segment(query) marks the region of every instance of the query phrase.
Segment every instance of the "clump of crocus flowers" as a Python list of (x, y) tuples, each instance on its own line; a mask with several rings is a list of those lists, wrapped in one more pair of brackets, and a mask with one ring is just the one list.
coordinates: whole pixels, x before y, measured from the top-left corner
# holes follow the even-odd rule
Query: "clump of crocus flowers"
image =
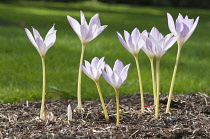
[[(136, 65), (138, 77), (139, 85), (139, 89), (141, 104), (141, 113), (144, 114), (144, 94), (143, 90), (141, 74), (139, 62), (139, 53), (141, 49), (148, 57), (150, 62), (151, 68), (152, 85), (154, 98), (155, 115), (158, 119), (159, 113), (159, 96), (161, 91), (160, 88), (160, 60), (167, 50), (171, 48), (177, 40), (178, 47), (177, 56), (171, 83), (168, 100), (166, 111), (166, 113), (169, 113), (176, 73), (178, 65), (181, 49), (185, 42), (187, 41), (194, 31), (199, 21), (199, 17), (198, 16), (194, 22), (194, 19), (190, 19), (186, 15), (184, 19), (180, 13), (175, 23), (171, 15), (167, 12), (168, 23), (168, 27), (171, 32), (165, 36), (160, 33), (157, 28), (153, 27), (149, 33), (145, 30), (141, 32), (136, 28), (130, 33), (125, 30), (124, 33), (124, 37), (117, 31), (117, 35), (120, 42), (134, 57)], [(95, 82), (97, 88), (103, 111), (106, 122), (109, 122), (109, 117), (100, 87), (99, 82), (101, 74), (107, 82), (114, 88), (116, 96), (116, 125), (120, 125), (120, 113), (119, 94), (119, 90), (125, 81), (127, 77), (130, 64), (124, 65), (122, 61), (116, 60), (113, 68), (106, 64), (103, 57), (100, 59), (96, 57), (90, 62), (85, 60), (85, 64), (83, 65), (84, 50), (88, 42), (92, 40), (102, 33), (107, 26), (108, 25), (101, 26), (99, 14), (95, 14), (90, 20), (89, 25), (82, 11), (80, 11), (81, 19), (81, 24), (76, 20), (70, 16), (66, 16), (71, 26), (81, 41), (82, 47), (78, 75), (78, 85), (77, 92), (78, 104), (77, 109), (82, 109), (81, 96), (81, 81), (82, 71), (91, 79)], [(45, 56), (48, 49), (55, 43), (56, 37), (56, 31), (53, 26), (48, 32), (44, 40), (40, 35), (38, 31), (32, 27), (33, 29), (33, 36), (28, 29), (25, 29), (27, 35), (32, 44), (36, 48), (39, 53), (41, 57), (43, 70), (43, 78), (42, 101), (40, 113), (40, 119), (46, 120), (45, 109), (45, 94), (46, 96), (45, 87), (46, 82), (45, 75)], [(72, 110), (70, 105), (68, 105), (67, 110), (68, 120), (69, 124), (72, 119)], [(156, 69), (155, 71), (154, 64), (154, 57), (156, 60)]]

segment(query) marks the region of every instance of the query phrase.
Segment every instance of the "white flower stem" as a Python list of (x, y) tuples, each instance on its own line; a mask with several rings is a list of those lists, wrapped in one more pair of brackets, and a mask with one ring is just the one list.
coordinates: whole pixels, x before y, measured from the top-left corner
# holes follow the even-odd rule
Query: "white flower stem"
[(116, 97), (116, 117), (117, 115), (116, 125), (119, 125), (120, 121), (120, 111), (119, 98), (119, 89), (113, 88), (115, 89)]
[(175, 80), (177, 70), (179, 59), (182, 46), (178, 43), (178, 48), (176, 60), (173, 73), (172, 77), (172, 81), (171, 82), (169, 94), (168, 99), (166, 111), (166, 113), (169, 113), (170, 109), (171, 102), (172, 98), (173, 91)]
[(151, 68), (152, 78), (153, 88), (154, 102), (154, 107), (156, 103), (156, 84), (155, 79), (154, 68), (153, 59), (155, 58), (149, 58), (150, 60)]
[(100, 99), (102, 106), (105, 118), (107, 123), (109, 122), (109, 116), (108, 116), (106, 107), (104, 101), (101, 91), (99, 83), (99, 81), (94, 81), (97, 87)]
[(141, 75), (139, 63), (138, 59), (138, 55), (134, 55), (135, 60), (138, 74), (139, 84), (140, 90), (141, 104), (141, 112), (144, 113), (144, 97), (142, 84)]
[(157, 89), (156, 92), (157, 90), (156, 94), (156, 98), (155, 113), (155, 117), (158, 118), (159, 114), (159, 99), (160, 85), (160, 59), (162, 58), (156, 58), (156, 82), (157, 86), (156, 84)]
[(45, 68), (45, 57), (43, 56), (41, 56), (42, 62), (43, 76), (43, 83), (42, 98), (41, 106), (40, 115), (40, 119), (46, 120), (45, 119), (45, 91), (46, 83)]
[(85, 47), (86, 46), (82, 44), (82, 49), (81, 54), (79, 67), (78, 78), (78, 83), (77, 94), (78, 104), (77, 108), (80, 109), (82, 109), (81, 96), (81, 82), (82, 70), (80, 66), (81, 64), (82, 66), (83, 60)]

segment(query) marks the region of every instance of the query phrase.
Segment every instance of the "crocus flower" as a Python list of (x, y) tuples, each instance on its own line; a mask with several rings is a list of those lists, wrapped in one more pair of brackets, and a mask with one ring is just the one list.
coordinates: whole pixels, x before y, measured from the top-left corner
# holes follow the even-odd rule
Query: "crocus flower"
[(196, 19), (194, 23), (194, 19), (189, 19), (187, 15), (186, 15), (184, 19), (183, 16), (180, 14), (179, 13), (177, 20), (176, 18), (176, 22), (174, 25), (174, 21), (172, 17), (169, 13), (167, 13), (168, 23), (169, 30), (175, 35), (179, 36), (178, 37), (177, 41), (178, 45), (178, 49), (177, 53), (176, 62), (174, 67), (174, 71), (172, 77), (169, 93), (168, 101), (167, 104), (166, 113), (169, 113), (170, 106), (172, 98), (173, 90), (175, 81), (176, 73), (179, 61), (180, 53), (181, 53), (181, 49), (183, 45), (189, 38), (192, 34), (197, 26), (199, 19), (199, 15)]
[(37, 50), (39, 53), (41, 57), (42, 62), (43, 76), (43, 83), (42, 96), (42, 100), (40, 114), (40, 119), (46, 120), (45, 109), (45, 90), (46, 86), (45, 67), (45, 56), (48, 49), (55, 43), (56, 37), (56, 31), (53, 26), (48, 32), (45, 38), (45, 40), (43, 40), (41, 36), (37, 30), (32, 27), (33, 29), (33, 36), (31, 33), (26, 27), (25, 30), (25, 31), (29, 39), (33, 45)]
[(120, 60), (116, 60), (114, 65), (113, 70), (112, 70), (110, 66), (106, 64), (106, 73), (103, 69), (102, 72), (102, 74), (106, 81), (114, 88), (116, 95), (116, 109), (117, 113), (116, 114), (117, 116), (116, 125), (119, 125), (120, 120), (120, 116), (119, 99), (119, 89), (120, 87), (126, 79), (127, 77), (128, 71), (130, 64), (129, 64), (125, 66), (123, 64)]
[(144, 40), (146, 37), (145, 38), (146, 34), (147, 36), (146, 31), (143, 31), (141, 35), (140, 31), (136, 28), (131, 32), (133, 33), (129, 34), (125, 29), (124, 31), (124, 35), (125, 41), (122, 36), (118, 31), (117, 34), (118, 38), (123, 46), (124, 46), (124, 48), (128, 50), (134, 57), (136, 64), (138, 76), (139, 82), (140, 93), (141, 103), (141, 110), (143, 114), (144, 112), (144, 101), (143, 90), (141, 76), (140, 68), (139, 64), (138, 57), (139, 52), (144, 45)]
[(81, 24), (76, 20), (70, 16), (67, 16), (67, 18), (71, 26), (80, 39), (83, 45), (87, 44), (89, 42), (95, 38), (101, 33), (103, 32), (103, 31), (107, 26), (108, 25), (101, 26), (100, 20), (99, 18), (99, 14), (96, 14), (90, 19), (89, 26), (85, 18), (84, 12), (80, 11), (81, 19)]
[(85, 66), (81, 65), (82, 71), (90, 78), (94, 81), (98, 81), (102, 73), (102, 69), (106, 68), (105, 67), (104, 57), (103, 56), (100, 60), (96, 57), (92, 59), (92, 60), (90, 64), (88, 61), (85, 61)]
[(176, 41), (177, 39), (177, 37), (174, 37), (172, 33), (165, 36), (165, 38), (154, 26), (149, 34), (149, 36), (146, 40), (146, 42), (145, 44), (148, 51), (152, 51), (150, 52), (153, 53), (156, 58), (156, 93), (154, 97), (156, 97), (154, 102), (156, 103), (155, 108), (155, 113), (156, 117), (158, 117), (159, 109), (159, 92), (160, 88), (159, 87), (160, 81), (159, 76), (160, 78), (160, 60), (161, 58), (169, 48), (171, 48)]
[(85, 66), (81, 65), (81, 68), (84, 73), (90, 78), (94, 81), (97, 87), (100, 99), (104, 113), (104, 115), (107, 123), (108, 121), (109, 123), (109, 117), (107, 113), (106, 107), (104, 101), (101, 91), (99, 83), (99, 79), (102, 73), (102, 71), (105, 67), (104, 57), (103, 57), (100, 59), (99, 59), (96, 57), (92, 59), (91, 63), (90, 63), (87, 61), (85, 61)]
[[(153, 53), (154, 53), (155, 57), (158, 59), (159, 59), (164, 55), (167, 50), (173, 46), (173, 44), (177, 41), (177, 37), (173, 36), (172, 32), (164, 37), (155, 27), (153, 27), (149, 35), (150, 40), (147, 40), (146, 42), (147, 44), (145, 45), (150, 46), (148, 45), (152, 46), (147, 48)], [(149, 43), (151, 44), (148, 44)]]
[(142, 37), (140, 32), (136, 27), (132, 32), (130, 35), (125, 29), (124, 32), (125, 41), (122, 36), (119, 32), (117, 32), (118, 38), (123, 46), (133, 55), (138, 55), (139, 51), (140, 51), (144, 44), (143, 35)]
[(142, 49), (144, 52), (148, 57), (150, 61), (151, 69), (152, 78), (153, 90), (154, 101), (154, 105), (156, 105), (156, 84), (155, 79), (154, 66), (153, 62), (155, 54), (154, 53), (152, 50), (156, 47), (154, 42), (153, 42), (150, 40), (148, 35), (150, 34), (147, 32), (145, 34), (146, 39), (145, 37), (145, 44), (142, 48)]
[(113, 70), (112, 70), (110, 66), (106, 64), (106, 73), (103, 69), (102, 72), (102, 74), (106, 81), (114, 88), (119, 89), (120, 87), (123, 83), (127, 77), (127, 75), (130, 64), (129, 64), (125, 66), (123, 64), (120, 60), (116, 60), (114, 65)]
[(176, 22), (174, 25), (174, 21), (172, 17), (168, 12), (167, 14), (168, 22), (168, 26), (171, 32), (176, 36), (178, 36), (177, 42), (179, 42), (181, 48), (183, 44), (187, 41), (194, 31), (198, 23), (199, 19), (199, 18), (198, 16), (195, 21), (194, 23), (194, 19), (189, 19), (187, 15), (186, 15), (184, 19), (183, 16), (180, 14), (179, 13), (177, 20), (176, 18)]
[[(99, 14), (95, 14), (90, 20), (89, 25), (88, 25), (84, 15), (82, 11), (80, 11), (81, 19), (81, 23), (80, 23), (76, 20), (70, 16), (67, 16), (67, 18), (71, 26), (79, 38), (82, 44), (82, 48), (80, 60), (80, 65), (82, 65), (85, 48), (86, 44), (95, 38), (101, 33), (103, 32), (103, 31), (107, 26), (108, 25), (101, 26), (100, 20), (99, 18)], [(81, 76), (82, 71), (80, 66), (79, 65), (78, 79), (78, 83), (77, 94), (78, 104), (77, 108), (80, 109), (82, 109), (81, 96)]]
[(37, 50), (42, 58), (43, 57), (44, 57), (49, 48), (52, 47), (56, 40), (56, 31), (54, 27), (54, 25), (48, 32), (45, 38), (45, 40), (43, 40), (43, 39), (39, 33), (36, 29), (32, 27), (33, 31), (33, 36), (32, 33), (26, 28), (25, 27), (25, 31), (30, 41)]

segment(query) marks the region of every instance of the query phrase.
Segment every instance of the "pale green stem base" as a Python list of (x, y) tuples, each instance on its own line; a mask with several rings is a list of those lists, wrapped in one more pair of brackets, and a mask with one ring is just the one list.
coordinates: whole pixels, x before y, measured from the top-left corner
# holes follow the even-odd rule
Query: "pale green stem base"
[(156, 92), (157, 90), (156, 94), (156, 98), (155, 113), (155, 117), (158, 118), (159, 114), (159, 99), (160, 85), (160, 58), (156, 58), (156, 82), (157, 86), (156, 84), (157, 89)]
[(78, 104), (77, 109), (82, 109), (81, 94), (81, 82), (82, 70), (80, 66), (81, 64), (82, 66), (83, 61), (85, 46), (86, 45), (82, 45), (82, 49), (81, 54), (79, 67), (78, 78), (78, 83), (77, 94)]
[(99, 83), (99, 81), (94, 81), (97, 87), (100, 99), (102, 106), (105, 118), (107, 123), (109, 122), (109, 116), (108, 116), (106, 107), (104, 101), (101, 91)]
[(138, 55), (137, 55), (135, 56), (134, 56), (136, 64), (138, 74), (139, 84), (140, 90), (141, 104), (141, 112), (144, 113), (144, 97), (142, 84), (141, 75), (139, 63), (138, 59)]
[(153, 58), (149, 58), (150, 60), (151, 68), (152, 78), (153, 88), (154, 102), (154, 107), (156, 104), (156, 87), (155, 76), (154, 71)]
[(171, 83), (170, 88), (168, 99), (166, 111), (166, 113), (169, 113), (170, 109), (171, 102), (172, 98), (173, 91), (175, 80), (177, 70), (179, 59), (182, 46), (179, 45), (179, 42), (178, 44), (178, 49), (177, 53), (176, 62), (174, 68), (172, 79)]
[(116, 117), (117, 115), (116, 125), (119, 125), (120, 121), (120, 111), (119, 98), (119, 89), (113, 88), (115, 89), (116, 97)]
[(46, 78), (45, 73), (45, 58), (43, 57), (41, 57), (42, 61), (43, 75), (43, 83), (42, 98), (41, 106), (40, 115), (40, 119), (46, 120), (45, 119), (45, 88), (46, 80), (45, 76)]

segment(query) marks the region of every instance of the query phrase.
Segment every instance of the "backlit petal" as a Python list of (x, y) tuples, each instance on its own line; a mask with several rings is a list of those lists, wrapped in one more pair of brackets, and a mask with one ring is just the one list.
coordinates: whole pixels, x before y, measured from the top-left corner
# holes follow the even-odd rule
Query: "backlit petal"
[(173, 33), (176, 34), (175, 26), (174, 21), (172, 17), (169, 13), (167, 13), (168, 23), (169, 30)]
[(86, 21), (84, 13), (81, 11), (80, 10), (81, 23), (82, 24), (87, 24), (87, 21)]
[(26, 27), (25, 30), (25, 31), (30, 41), (36, 49), (38, 49), (37, 45), (34, 39), (34, 38), (31, 33)]
[(44, 43), (46, 44), (46, 46), (48, 49), (55, 43), (56, 39), (56, 31), (54, 31), (54, 32), (46, 36)]
[(116, 60), (113, 68), (113, 72), (116, 72), (119, 76), (121, 72), (124, 67), (123, 63), (119, 60)]
[(80, 38), (81, 37), (80, 26), (79, 22), (70, 16), (67, 16), (68, 21), (71, 26), (75, 32), (78, 36)]
[(91, 26), (95, 24), (98, 26), (102, 26), (101, 25), (99, 17), (99, 14), (95, 14), (90, 20), (89, 26)]

